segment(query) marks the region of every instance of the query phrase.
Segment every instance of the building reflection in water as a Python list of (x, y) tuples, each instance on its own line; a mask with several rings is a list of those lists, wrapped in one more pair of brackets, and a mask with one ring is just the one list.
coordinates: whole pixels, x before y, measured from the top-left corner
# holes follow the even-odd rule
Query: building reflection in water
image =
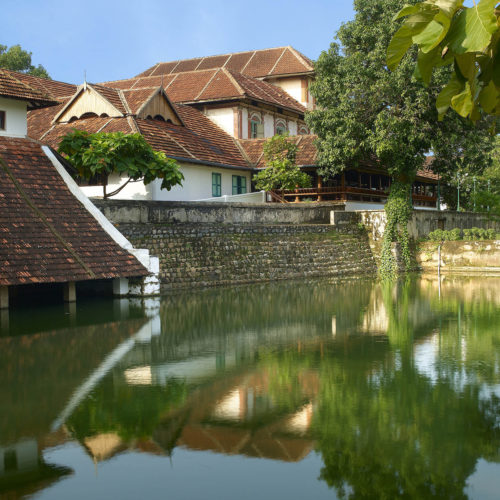
[[(468, 280), (465, 287), (451, 279), (443, 282), (439, 299), (435, 280), (409, 281), (390, 289), (372, 282), (325, 283), (296, 287), (282, 285), (211, 291), (169, 297), (150, 303), (143, 317), (133, 319), (133, 303), (122, 301), (119, 307), (124, 320), (28, 336), (0, 338), (0, 363), (7, 368), (7, 378), (0, 386), (2, 399), (7, 402), (1, 429), (9, 430), (0, 445), (6, 467), (0, 470), (0, 478), (8, 477), (16, 462), (20, 471), (57, 470), (61, 477), (72, 471), (43, 463), (44, 450), (60, 441), (77, 440), (96, 464), (130, 451), (171, 457), (177, 447), (297, 463), (314, 450), (322, 454), (325, 465), (321, 478), (340, 493), (347, 483), (351, 491), (370, 486), (351, 468), (341, 468), (341, 464), (385, 470), (388, 496), (399, 480), (401, 489), (410, 488), (404, 473), (430, 468), (437, 458), (427, 457), (429, 435), (451, 453), (440, 458), (443, 465), (435, 468), (440, 491), (447, 495), (448, 470), (456, 470), (456, 491), (461, 491), (478, 457), (494, 458), (484, 448), (500, 441), (489, 415), (493, 408), (491, 387), (500, 384), (497, 333), (488, 322), (498, 311), (498, 283)], [(424, 423), (442, 413), (444, 401), (460, 411), (446, 432), (430, 432)], [(483, 428), (480, 434), (464, 429), (461, 422), (469, 417)], [(462, 440), (473, 444), (463, 447), (458, 459), (451, 443)], [(28, 406), (21, 409), (15, 404), (22, 391)], [(481, 340), (474, 336), (472, 323), (481, 326)], [(479, 361), (492, 368), (489, 372), (477, 369)], [(376, 426), (373, 419), (387, 420), (383, 429)], [(463, 460), (462, 466), (453, 469), (453, 460)], [(411, 457), (412, 463), (404, 463), (403, 456)], [(399, 395), (398, 384), (407, 384)], [(45, 487), (41, 478), (32, 482)], [(29, 414), (37, 413), (36, 422)]]

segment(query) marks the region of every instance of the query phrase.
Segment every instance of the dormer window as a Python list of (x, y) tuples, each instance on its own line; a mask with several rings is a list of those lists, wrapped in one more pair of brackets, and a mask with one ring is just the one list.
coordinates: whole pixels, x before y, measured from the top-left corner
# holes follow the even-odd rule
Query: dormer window
[(262, 138), (264, 137), (264, 127), (260, 115), (254, 113), (250, 116), (249, 125), (249, 135), (251, 139)]
[(6, 128), (6, 112), (0, 110), (0, 130), (5, 130)]

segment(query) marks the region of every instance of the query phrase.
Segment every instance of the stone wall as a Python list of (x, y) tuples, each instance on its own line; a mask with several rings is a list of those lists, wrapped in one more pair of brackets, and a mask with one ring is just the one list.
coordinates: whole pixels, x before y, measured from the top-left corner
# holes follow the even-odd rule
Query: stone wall
[(143, 200), (111, 200), (93, 199), (94, 204), (103, 212), (106, 217), (114, 223), (205, 223), (260, 224), (297, 224), (312, 223), (329, 224), (332, 205), (327, 203), (296, 204), (267, 204), (233, 203), (189, 202), (163, 202)]
[(301, 278), (376, 274), (376, 265), (365, 233), (357, 231), (340, 232), (326, 225), (202, 224), (117, 224), (118, 228), (134, 245), (149, 249), (152, 255), (160, 257), (160, 279), (164, 288), (187, 288), (199, 286), (224, 285)]
[[(460, 212), (429, 210), (414, 210), (413, 214), (408, 226), (410, 236), (415, 240), (424, 238), (432, 231), (439, 229), (450, 230), (455, 228), (466, 229), (474, 227), (487, 229), (491, 228), (500, 231), (500, 218), (490, 218), (487, 214), (468, 212)], [(375, 242), (381, 240), (384, 232), (386, 221), (386, 213), (383, 210), (379, 211), (362, 211), (348, 212), (336, 211), (331, 214), (331, 224), (340, 228), (359, 223), (363, 224), (370, 234), (370, 238)]]
[(500, 275), (500, 241), (447, 241), (442, 244), (439, 252), (439, 244), (435, 242), (426, 242), (420, 243), (416, 255), (417, 262), (420, 268), (425, 272), (437, 273), (439, 258), (441, 258), (440, 265), (440, 269), (442, 273), (456, 273)]

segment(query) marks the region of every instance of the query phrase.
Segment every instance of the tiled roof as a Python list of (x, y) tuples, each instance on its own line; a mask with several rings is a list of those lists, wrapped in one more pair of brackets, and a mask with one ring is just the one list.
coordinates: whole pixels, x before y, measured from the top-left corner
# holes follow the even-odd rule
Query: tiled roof
[(123, 90), (122, 94), (129, 107), (131, 114), (135, 115), (139, 110), (144, 103), (147, 102), (158, 89), (144, 88), (146, 89), (130, 90)]
[(94, 117), (77, 120), (73, 122), (56, 124), (43, 136), (43, 141), (56, 149), (62, 136), (74, 129), (84, 130), (93, 133), (98, 131), (105, 132), (141, 133), (155, 150), (164, 152), (168, 156), (198, 163), (215, 163), (229, 166), (250, 168), (243, 157), (239, 148), (233, 139), (198, 110), (187, 106), (177, 105), (176, 110), (179, 116), (186, 126), (181, 126), (161, 121), (132, 118), (108, 118)]
[(45, 106), (51, 106), (57, 104), (57, 101), (55, 100), (45, 92), (43, 92), (21, 81), (18, 77), (19, 73), (12, 72), (4, 69), (0, 69), (0, 97), (10, 98), (29, 102), (28, 103), (28, 107), (32, 109)]
[(119, 90), (109, 87), (101, 85), (95, 84), (88, 84), (99, 93), (118, 110), (121, 114), (127, 114), (127, 109), (126, 109)]
[(159, 63), (137, 76), (149, 76), (166, 75), (180, 72), (220, 68), (225, 68), (242, 73), (248, 76), (260, 78), (292, 74), (309, 73), (315, 70), (311, 60), (290, 46), (266, 49), (191, 59)]
[(73, 84), (42, 78), (23, 73), (10, 72), (19, 80), (33, 88), (42, 92), (59, 101), (72, 96), (77, 91), (77, 86)]
[(170, 99), (176, 103), (192, 103), (208, 101), (215, 101), (237, 99), (246, 99), (262, 101), (303, 114), (305, 110), (304, 106), (294, 99), (286, 92), (280, 88), (267, 82), (246, 76), (226, 68), (202, 70), (170, 74), (166, 76), (154, 76), (102, 83), (107, 87), (136, 90), (163, 86)]
[[(297, 153), (296, 160), (296, 164), (300, 166), (315, 166), (317, 163), (317, 150), (315, 144), (317, 136), (312, 134), (308, 135), (300, 135), (290, 137), (295, 141), (299, 147)], [(263, 154), (263, 146), (267, 139), (255, 139), (245, 140), (239, 139), (239, 142), (251, 164), (256, 168), (265, 168), (265, 164)], [(437, 176), (430, 169), (428, 160), (424, 167), (417, 172), (417, 179), (426, 180), (437, 180)], [(376, 159), (360, 162), (360, 166), (372, 170), (386, 170)]]
[(131, 255), (116, 244), (102, 228), (96, 220), (72, 194), (38, 143), (32, 140), (0, 137), (0, 228), (0, 285), (12, 285), (34, 283), (62, 282), (148, 275), (147, 270)]

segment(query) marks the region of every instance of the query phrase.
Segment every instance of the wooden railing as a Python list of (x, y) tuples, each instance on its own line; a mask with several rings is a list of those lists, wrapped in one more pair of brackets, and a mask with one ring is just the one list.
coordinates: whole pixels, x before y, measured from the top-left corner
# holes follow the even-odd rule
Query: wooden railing
[[(336, 186), (332, 187), (310, 188), (299, 188), (292, 190), (275, 190), (268, 192), (272, 202), (280, 202), (282, 203), (289, 202), (291, 197), (295, 201), (299, 201), (303, 198), (308, 197), (315, 197), (319, 200), (332, 201), (346, 201), (350, 199), (355, 199), (359, 197), (362, 201), (373, 201), (374, 198), (378, 200), (386, 199), (389, 195), (389, 192), (384, 190), (354, 187), (347, 187)], [(418, 204), (431, 206), (436, 203), (436, 197), (417, 194), (413, 194), (413, 200)]]

